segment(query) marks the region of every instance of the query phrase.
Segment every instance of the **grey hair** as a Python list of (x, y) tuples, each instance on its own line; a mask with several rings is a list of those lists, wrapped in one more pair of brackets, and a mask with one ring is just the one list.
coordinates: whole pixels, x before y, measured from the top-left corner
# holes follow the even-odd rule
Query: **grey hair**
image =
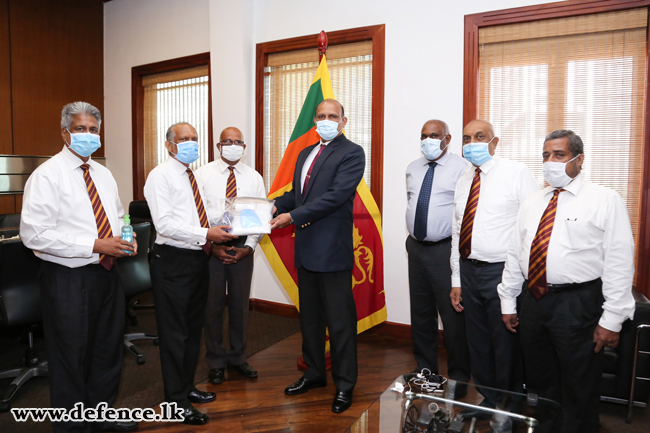
[(95, 117), (98, 123), (98, 127), (101, 127), (101, 114), (99, 109), (89, 103), (81, 101), (76, 101), (68, 104), (63, 107), (61, 115), (61, 128), (69, 129), (71, 124), (72, 116), (79, 114), (86, 114)]
[(166, 141), (173, 142), (174, 142), (175, 137), (176, 133), (175, 131), (175, 127), (179, 125), (186, 124), (192, 126), (188, 122), (182, 121), (171, 125), (167, 130), (166, 133)]
[(571, 130), (556, 130), (546, 135), (544, 143), (548, 141), (561, 138), (567, 138), (569, 142), (569, 149), (574, 157), (584, 153), (584, 146), (582, 141), (580, 137)]
[(437, 119), (430, 119), (432, 120), (428, 120), (424, 125), (426, 125), (432, 122), (436, 122), (443, 126), (444, 137), (445, 136), (449, 135), (450, 132), (447, 123), (441, 120)]

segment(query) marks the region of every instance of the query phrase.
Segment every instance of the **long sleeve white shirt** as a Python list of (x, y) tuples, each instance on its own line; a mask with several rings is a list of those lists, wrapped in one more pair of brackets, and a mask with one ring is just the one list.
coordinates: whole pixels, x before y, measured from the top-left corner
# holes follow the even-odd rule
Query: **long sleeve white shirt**
[[(428, 210), (427, 227), (427, 237), (423, 240), (434, 242), (450, 237), (452, 230), (452, 221), (454, 202), (454, 197), (457, 181), (467, 170), (469, 163), (463, 158), (458, 155), (448, 152), (436, 161)], [(406, 174), (407, 200), (406, 223), (409, 234), (414, 238), (415, 214), (422, 184), (429, 167), (429, 160), (423, 157), (414, 161), (407, 167)]]
[[(24, 191), (20, 230), (21, 241), (41, 259), (72, 268), (81, 267), (90, 264), (99, 263), (99, 253), (93, 253), (94, 242), (98, 237), (97, 225), (81, 166), (84, 162), (64, 146), (62, 150), (37, 168), (28, 179)], [(90, 158), (87, 163), (90, 167), (89, 172), (95, 186), (112, 229), (113, 236), (119, 236), (123, 225), (124, 210), (119, 197), (116, 182), (108, 169)]]
[[(508, 160), (496, 156), (482, 165), (480, 176), (481, 182), (478, 203), (473, 225), (470, 259), (474, 259), (491, 263), (505, 262), (510, 237), (515, 225), (519, 209), (524, 200), (539, 188), (530, 171), (524, 164)], [(452, 287), (460, 287), (460, 254), (458, 249), (461, 226), (476, 167), (472, 165), (458, 181), (454, 199), (454, 219), (452, 225), (452, 246), (450, 263), (452, 271)]]
[[(633, 318), (635, 303), (631, 290), (634, 274), (634, 242), (627, 210), (621, 196), (611, 189), (590, 183), (580, 174), (559, 193), (555, 219), (547, 253), (547, 283), (552, 284), (582, 283), (602, 277), (602, 290), (605, 300), (599, 325), (614, 332), (620, 331), (622, 323), (628, 318)], [(502, 281), (498, 288), (503, 314), (516, 314), (516, 297), (521, 293), (523, 281), (528, 278), (530, 249), (542, 216), (553, 194), (553, 187), (549, 187), (531, 196), (522, 206), (509, 246)]]
[[(213, 225), (220, 219), (223, 212), (222, 200), (226, 198), (226, 192), (227, 182), (230, 174), (229, 165), (220, 158), (199, 168), (195, 172), (196, 177), (201, 179), (203, 186), (203, 195), (206, 199), (207, 210), (211, 218), (210, 224)], [(262, 176), (252, 168), (238, 161), (234, 166), (233, 172), (236, 180), (238, 197), (249, 197), (266, 198), (266, 193)], [(261, 239), (265, 235), (248, 235), (245, 245), (255, 249)]]
[[(144, 189), (144, 194), (151, 212), (152, 219), (157, 232), (156, 244), (162, 244), (187, 249), (200, 250), (207, 241), (206, 237), (208, 229), (201, 226), (192, 188), (186, 166), (170, 156), (165, 162), (160, 164), (149, 173)], [(196, 182), (205, 207), (206, 200), (203, 194), (201, 180), (195, 175)], [(207, 217), (210, 221), (210, 211), (206, 208)]]

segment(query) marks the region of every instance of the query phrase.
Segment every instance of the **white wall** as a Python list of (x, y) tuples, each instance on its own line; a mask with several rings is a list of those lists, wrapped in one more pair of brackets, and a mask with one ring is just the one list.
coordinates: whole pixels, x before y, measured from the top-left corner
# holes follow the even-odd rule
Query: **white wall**
[[(419, 157), (419, 135), (422, 124), (430, 118), (441, 118), (449, 124), (452, 136), (451, 152), (459, 153), (462, 128), (464, 14), (544, 3), (539, 0), (469, 0), (450, 2), (423, 0), (331, 0), (325, 3), (295, 0), (115, 0), (105, 4), (106, 133), (108, 165), (117, 179), (123, 201), (128, 204), (131, 194), (130, 68), (137, 65), (211, 50), (212, 64), (213, 125), (216, 135), (225, 126), (236, 125), (242, 128), (249, 143), (253, 142), (255, 103), (254, 86), (255, 44), (280, 39), (377, 24), (386, 24), (384, 183), (384, 213), (383, 218), (385, 287), (389, 322), (409, 323), (407, 260), (404, 244), (407, 234), (404, 221), (405, 203), (404, 171), (409, 162)], [(278, 302), (291, 303), (261, 252), (257, 250), (252, 297)], [(254, 145), (248, 145), (248, 165), (253, 165)], [(178, 16), (186, 16), (187, 20), (171, 19)]]

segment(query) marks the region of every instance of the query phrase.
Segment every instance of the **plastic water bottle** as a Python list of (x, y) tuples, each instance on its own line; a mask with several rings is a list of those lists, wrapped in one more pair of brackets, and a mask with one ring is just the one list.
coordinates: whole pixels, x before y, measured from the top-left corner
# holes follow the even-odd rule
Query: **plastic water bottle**
[[(133, 235), (133, 228), (130, 224), (130, 216), (125, 214), (124, 219), (124, 224), (121, 230), (121, 239), (129, 242), (132, 243), (134, 238)], [(130, 254), (134, 253), (132, 251), (122, 250), (123, 251), (129, 254)]]

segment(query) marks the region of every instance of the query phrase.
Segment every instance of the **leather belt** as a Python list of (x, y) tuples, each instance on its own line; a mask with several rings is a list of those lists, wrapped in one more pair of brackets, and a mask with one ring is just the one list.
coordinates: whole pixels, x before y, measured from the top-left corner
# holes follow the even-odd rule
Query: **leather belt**
[(442, 239), (438, 241), (433, 242), (431, 241), (421, 241), (416, 239), (412, 237), (411, 238), (420, 244), (427, 246), (432, 246), (440, 244), (449, 242), (452, 240), (451, 236), (444, 239)]
[(492, 263), (488, 262), (472, 259), (468, 259), (466, 260), (474, 265), (474, 266), (479, 267), (484, 267), (491, 264)]
[(548, 284), (548, 294), (556, 294), (564, 292), (578, 289), (583, 288), (596, 283), (601, 279), (599, 278), (586, 282), (580, 283), (556, 284)]

